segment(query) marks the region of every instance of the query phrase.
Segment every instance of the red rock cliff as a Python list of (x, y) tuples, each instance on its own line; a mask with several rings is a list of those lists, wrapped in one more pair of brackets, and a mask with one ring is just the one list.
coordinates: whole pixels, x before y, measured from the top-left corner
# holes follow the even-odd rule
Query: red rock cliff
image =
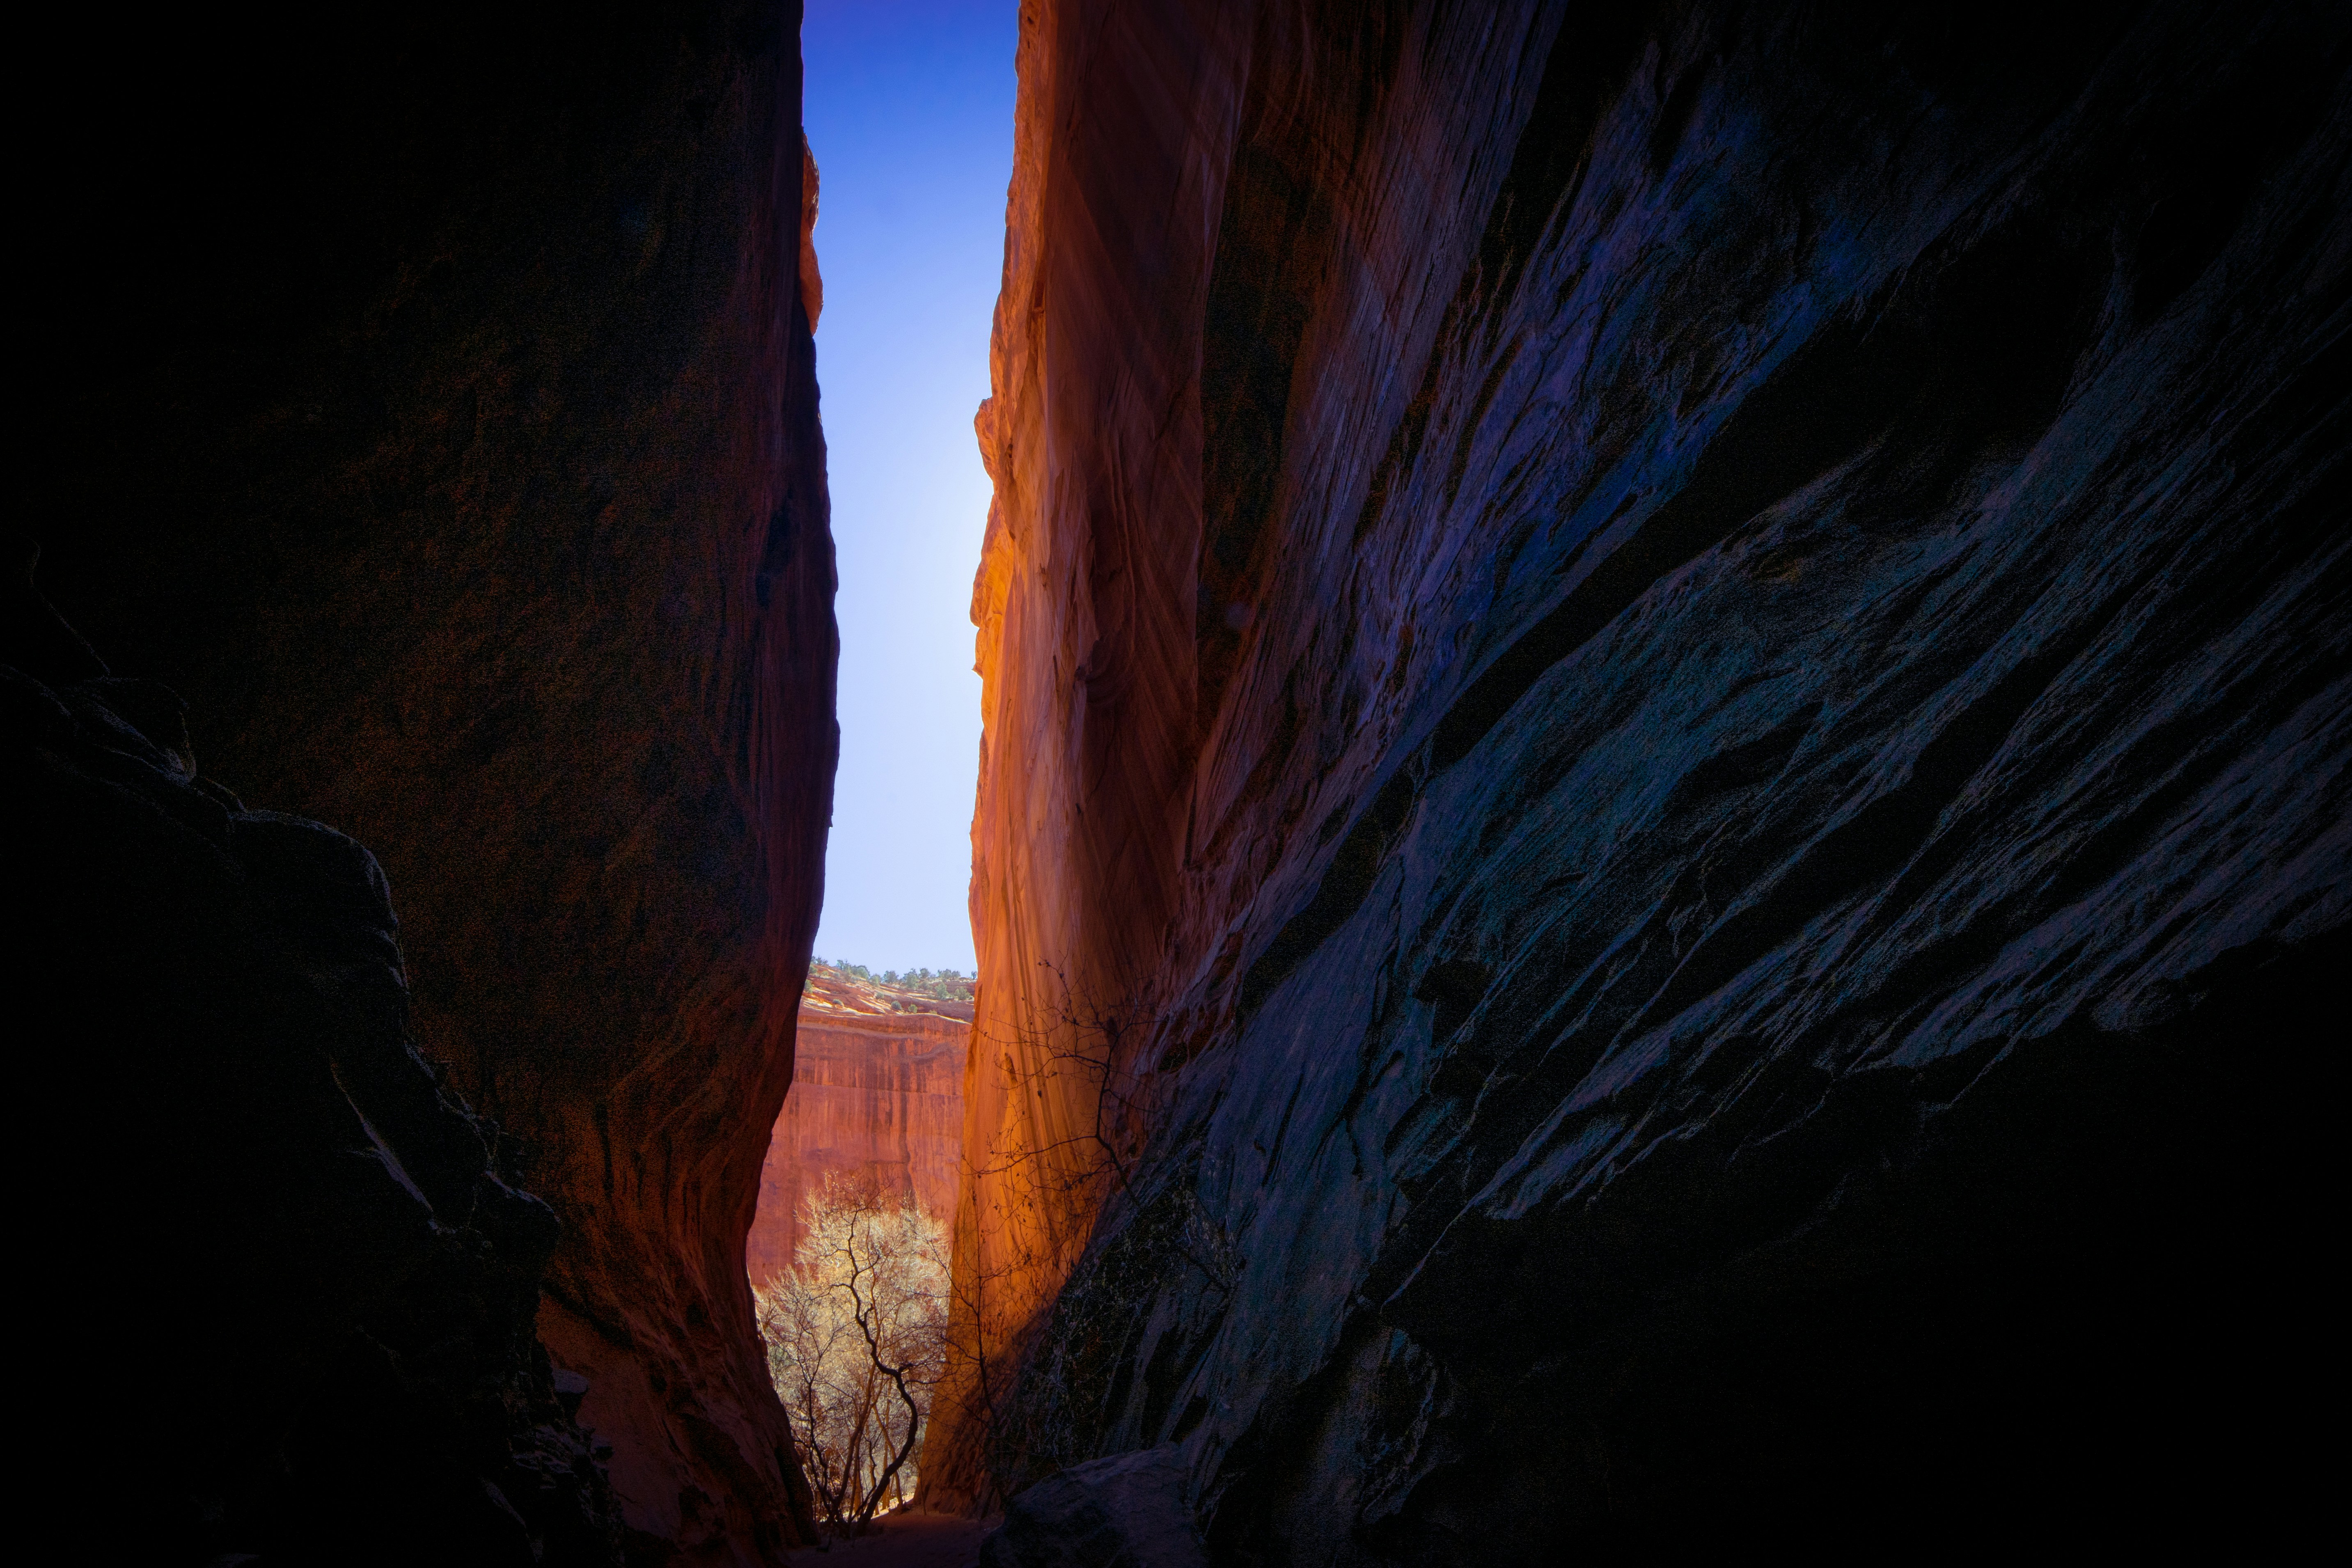
[(187, 697), (208, 768), (249, 798), (334, 823), (373, 847), (397, 891), (419, 1045), (518, 1145), (523, 1181), (561, 1216), (539, 1327), (557, 1366), (588, 1380), (580, 1417), (602, 1445), (638, 1558), (767, 1563), (795, 1539), (795, 1475), (753, 1327), (743, 1259), (764, 1151), (792, 1073), (793, 1010), (818, 906), (835, 749), (833, 568), (811, 329), (795, 7), (687, 0), (566, 13), (558, 24), (466, 5), (344, 14), (286, 33), (270, 18), (163, 21), (63, 54), (108, 62), (110, 105), (41, 185), (60, 237), (37, 353), (47, 381), (35, 502), (52, 595), (124, 672), (163, 679)]
[(793, 1081), (775, 1126), (762, 1171), (758, 1212), (746, 1247), (747, 1276), (758, 1286), (790, 1264), (801, 1234), (800, 1201), (831, 1172), (871, 1177), (888, 1192), (911, 1198), (945, 1224), (954, 1215), (962, 1152), (962, 1086), (972, 1006), (894, 987), (813, 973), (798, 1013)]
[[(1018, 142), (982, 448), (996, 490), (974, 601), (987, 728), (973, 829), (983, 1037), (965, 1087), (972, 1183), (958, 1234), (960, 1377), (923, 1463), (933, 1497), (973, 1499), (1091, 1456), (1176, 1443), (1205, 1528), (1238, 1561), (1310, 1563), (1546, 1561), (1563, 1541), (1923, 1515), (2018, 1520), (2081, 1489), (2154, 1505), (2197, 1488), (2218, 1433), (2272, 1428), (2253, 1401), (2216, 1423), (2147, 1405), (2142, 1368), (2188, 1353), (2208, 1389), (2252, 1331), (2228, 1282), (2266, 1270), (2252, 1219), (2305, 1179), (2252, 1110), (2271, 1072), (2241, 1051), (2318, 999), (2347, 913), (2343, 342), (2351, 113), (2341, 12), (2092, 6), (2063, 23), (2016, 9), (1066, 5), (1024, 8)], [(1051, 1060), (1115, 1034), (1149, 1134), (1108, 1177), (1087, 1138), (1099, 1096)]]

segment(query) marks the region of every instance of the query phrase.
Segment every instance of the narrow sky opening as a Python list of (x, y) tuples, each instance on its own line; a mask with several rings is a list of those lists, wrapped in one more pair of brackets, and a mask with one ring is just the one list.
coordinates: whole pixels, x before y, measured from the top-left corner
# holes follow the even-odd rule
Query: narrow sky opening
[(1002, 268), (1004, 205), (1013, 153), (1017, 8), (1012, 0), (808, 0), (803, 18), (804, 126), (821, 174), (816, 246), (825, 289), (816, 348), (839, 577), (841, 752), (816, 954), (883, 971), (975, 967), (966, 900), (981, 712), (969, 605), (990, 496), (971, 423), (988, 389), (988, 337)]

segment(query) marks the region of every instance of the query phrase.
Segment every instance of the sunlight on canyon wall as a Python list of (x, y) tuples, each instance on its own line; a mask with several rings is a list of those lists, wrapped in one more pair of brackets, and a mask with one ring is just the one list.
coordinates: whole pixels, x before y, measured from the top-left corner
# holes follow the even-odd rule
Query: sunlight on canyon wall
[[(2245, 1263), (2231, 1205), (2289, 1172), (2217, 1152), (2228, 1198), (2183, 1151), (2267, 1148), (2243, 1119), (2194, 1128), (2232, 1015), (2277, 1021), (2346, 919), (2344, 545), (2326, 499), (2340, 476), (2347, 106), (2342, 17), (2098, 6), (2050, 26), (2014, 8), (1911, 16), (1839, 6), (1765, 21), (1724, 7), (1062, 5), (1024, 7), (1016, 160), (981, 447), (996, 489), (972, 605), (986, 715), (971, 896), (982, 977), (968, 1078), (953, 1373), (924, 1468), (934, 1500), (969, 1505), (1093, 1456), (1174, 1444), (1211, 1540), (1271, 1563), (1454, 1562), (1449, 1552), (1536, 1552), (1556, 1530), (1806, 1510), (1852, 1465), (1919, 1506), (1991, 1473), (2004, 1400), (2051, 1411), (2024, 1443), (2154, 1482), (2133, 1358), (2162, 1342), (2225, 1343), (2216, 1297), (2166, 1292), (2147, 1260), (2177, 1248), (2215, 1280)], [(2118, 1339), (2097, 1328), (2152, 1294), (2165, 1310)]]
[(762, 1171), (758, 1209), (746, 1246), (746, 1271), (756, 1289), (789, 1265), (802, 1237), (802, 1201), (832, 1173), (872, 1180), (887, 1197), (912, 1200), (944, 1226), (955, 1213), (962, 1150), (962, 1088), (972, 1005), (814, 971), (799, 1008), (792, 1087), (775, 1125)]

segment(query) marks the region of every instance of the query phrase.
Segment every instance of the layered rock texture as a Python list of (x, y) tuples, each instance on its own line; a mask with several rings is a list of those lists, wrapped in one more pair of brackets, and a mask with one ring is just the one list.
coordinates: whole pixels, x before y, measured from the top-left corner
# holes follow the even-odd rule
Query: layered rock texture
[(1016, 172), (982, 448), (997, 489), (974, 605), (987, 710), (972, 897), (982, 988), (967, 1111), (974, 1166), (959, 1235), (960, 1380), (923, 1461), (934, 1499), (988, 1500), (1076, 1461), (1172, 1444), (1213, 1552), (1236, 1563), (1553, 1562), (1563, 1542), (2010, 1526), (2038, 1515), (2262, 1518), (2296, 1473), (2270, 1400), (2313, 1351), (2303, 1207), (2317, 1142), (2287, 1129), (2347, 947), (2352, 599), (2344, 512), (2352, 100), (2342, 7), (1870, 7), (1053, 5), (1024, 9)]
[(973, 1006), (886, 984), (863, 983), (837, 973), (814, 972), (803, 994), (797, 1019), (793, 1082), (775, 1125), (761, 1174), (758, 1208), (746, 1247), (747, 1271), (755, 1287), (790, 1265), (800, 1239), (802, 1200), (833, 1173), (873, 1182), (882, 1192), (915, 1203), (945, 1224), (952, 1220), (959, 1192), (964, 1120), (961, 1094)]
[[(41, 391), (21, 521), (44, 541), (47, 591), (121, 672), (158, 679), (186, 697), (197, 754), (244, 798), (333, 824), (370, 848), (398, 895), (414, 1041), (504, 1137), (499, 1169), (552, 1208), (538, 1331), (608, 1464), (625, 1546), (638, 1562), (767, 1563), (799, 1538), (796, 1476), (753, 1326), (743, 1258), (766, 1144), (791, 1076), (793, 1011), (817, 910), (834, 753), (832, 558), (809, 322), (817, 300), (793, 8), (689, 0), (570, 11), (558, 21), (441, 3), (311, 19), (291, 33), (262, 16), (160, 18), (126, 32), (94, 16), (58, 58), (105, 62), (104, 102), (32, 176), (44, 223), (32, 366)], [(206, 1072), (268, 1077), (257, 1056), (205, 1063), (161, 1036), (116, 1039), (106, 1117), (148, 1118)], [(259, 1223), (235, 1205), (204, 1214), (206, 1237), (276, 1256), (307, 1234), (303, 1168), (256, 1157), (249, 1181), (299, 1207)], [(352, 1115), (315, 1083), (271, 1135), (340, 1149)], [(144, 1258), (131, 1215), (94, 1201), (73, 1211), (99, 1252)], [(131, 920), (145, 886), (114, 868), (86, 892)], [(410, 1169), (437, 1223), (464, 1236), (462, 1182), (444, 1192)], [(122, 958), (123, 984), (172, 996), (177, 971)], [(374, 1089), (346, 1079), (348, 1100), (373, 1121)], [(529, 1251), (505, 1279), (528, 1298)], [(376, 1126), (404, 1163), (405, 1130)], [(398, 1068), (395, 1034), (369, 1048)]]

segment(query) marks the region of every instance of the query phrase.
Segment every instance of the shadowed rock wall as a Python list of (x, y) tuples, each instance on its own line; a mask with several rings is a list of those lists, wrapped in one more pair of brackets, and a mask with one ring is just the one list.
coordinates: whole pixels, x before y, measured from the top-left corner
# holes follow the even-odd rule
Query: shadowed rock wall
[(59, 120), (30, 197), (45, 234), (27, 526), (43, 540), (48, 592), (122, 672), (162, 679), (185, 696), (206, 769), (250, 800), (331, 822), (373, 849), (399, 896), (417, 1042), (519, 1144), (520, 1176), (560, 1217), (538, 1325), (557, 1366), (588, 1381), (580, 1417), (609, 1457), (632, 1552), (644, 1561), (768, 1562), (796, 1538), (795, 1475), (752, 1325), (743, 1253), (768, 1138), (791, 1075), (793, 1013), (816, 913), (835, 751), (833, 570), (814, 370), (796, 7), (696, 0), (549, 15), (438, 5), (341, 12), (289, 31), (261, 16), (169, 18), (59, 53), (68, 74), (104, 61), (103, 107)]
[[(2310, 1146), (2265, 1121), (2306, 1068), (2346, 922), (2352, 616), (2344, 516), (2352, 97), (2341, 8), (1487, 7), (1038, 6), (1024, 14), (1019, 140), (983, 450), (997, 489), (975, 600), (988, 727), (974, 834), (982, 1035), (966, 1089), (974, 1183), (958, 1238), (964, 1384), (924, 1459), (933, 1497), (978, 1497), (1090, 1457), (1177, 1443), (1213, 1549), (1235, 1563), (1536, 1562), (1564, 1540), (1876, 1526), (1906, 1516), (1995, 1528), (2050, 1509), (2215, 1507), (2294, 1485), (2265, 1393), (2309, 1352), (2298, 1213)], [(1091, 1112), (1085, 1083), (1042, 1084), (1036, 1066), (1068, 1043), (1054, 977), (1119, 1014), (1152, 1137), (1126, 1181), (1056, 1179), (1050, 1162)]]
[(800, 1204), (831, 1173), (869, 1177), (894, 1197), (909, 1198), (944, 1224), (954, 1215), (961, 1164), (963, 1120), (961, 1096), (971, 1005), (888, 986), (814, 974), (802, 998), (796, 1026), (793, 1082), (773, 1131), (762, 1173), (757, 1214), (747, 1244), (747, 1272), (758, 1286), (790, 1265), (801, 1237)]
[[(60, 1200), (35, 1205), (19, 1243), (49, 1285), (27, 1293), (20, 1319), (43, 1352), (21, 1385), (50, 1433), (42, 1506), (102, 1515), (110, 1552), (152, 1562), (214, 1562), (243, 1552), (285, 1562), (619, 1563), (618, 1521), (590, 1438), (570, 1417), (578, 1387), (556, 1377), (534, 1331), (541, 1269), (561, 1232), (555, 1215), (516, 1185), (512, 1142), (473, 1113), (414, 1047), (398, 928), (381, 868), (363, 847), (322, 825), (246, 806), (196, 770), (178, 697), (155, 682), (111, 677), (21, 583), (0, 617), (0, 737), (17, 813), (0, 858), (24, 927), (11, 952), (21, 1101), (100, 1133), (80, 1150), (23, 1139), (27, 1186), (56, 1186), (39, 1151), (76, 1167)], [(110, 1237), (125, 1264), (56, 1268), (99, 1255)]]

